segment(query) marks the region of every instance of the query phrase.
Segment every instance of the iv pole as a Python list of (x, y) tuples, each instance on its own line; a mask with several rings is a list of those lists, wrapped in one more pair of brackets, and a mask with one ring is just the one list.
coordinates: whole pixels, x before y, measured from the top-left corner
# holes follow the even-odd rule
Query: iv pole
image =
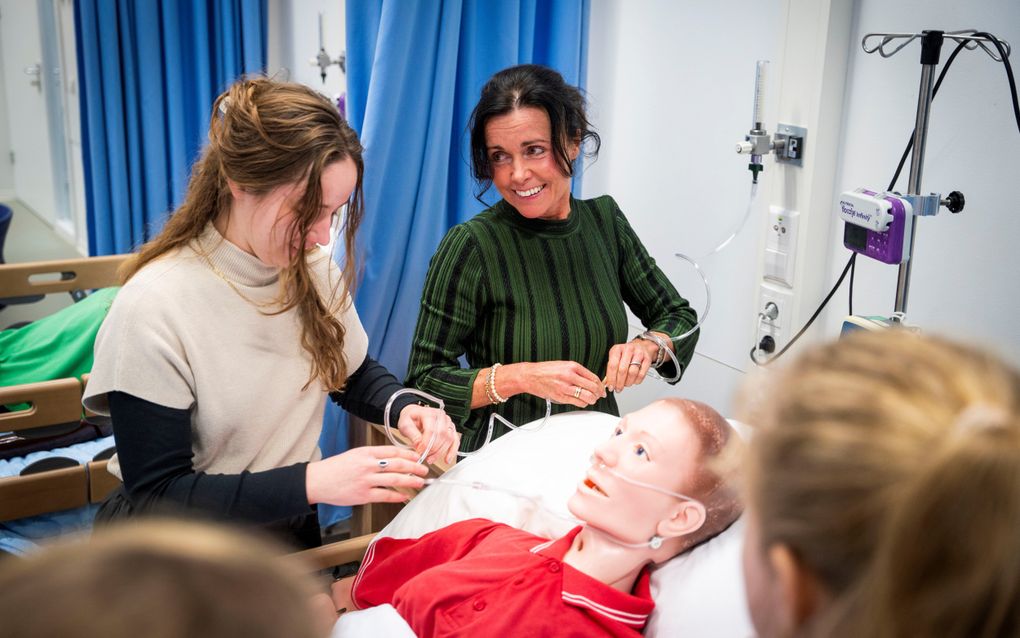
[[(862, 40), (862, 49), (869, 54), (877, 52), (884, 58), (891, 57), (915, 39), (920, 38), (922, 42), (920, 62), (922, 66), (908, 185), (908, 194), (920, 196), (920, 186), (932, 98), (934, 71), (938, 63), (942, 45), (945, 39), (950, 39), (958, 43), (965, 43), (967, 49), (981, 48), (995, 61), (1002, 62), (997, 49), (990, 48), (986, 43), (993, 43), (993, 39), (977, 35), (975, 30), (952, 32), (931, 30), (916, 34), (892, 33), (868, 33)], [(906, 311), (917, 223), (911, 225), (906, 261), (899, 265), (895, 303), (895, 316), (903, 316)], [(1005, 41), (997, 40), (1008, 58), (1011, 46)], [(881, 43), (869, 49), (868, 38), (881, 38)], [(885, 47), (896, 40), (905, 40), (889, 52)]]

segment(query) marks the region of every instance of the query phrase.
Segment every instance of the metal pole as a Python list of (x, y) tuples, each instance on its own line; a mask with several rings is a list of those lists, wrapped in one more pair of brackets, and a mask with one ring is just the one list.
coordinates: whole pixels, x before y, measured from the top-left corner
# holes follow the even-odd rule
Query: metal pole
[[(921, 60), (922, 68), (913, 141), (908, 188), (908, 194), (919, 195), (932, 95), (935, 65), (937, 65), (943, 39), (943, 32), (939, 31), (923, 31)], [(909, 289), (909, 282), (913, 260), (914, 244), (917, 225), (917, 218), (911, 226), (907, 254), (907, 260), (899, 266), (894, 312), (905, 314)]]

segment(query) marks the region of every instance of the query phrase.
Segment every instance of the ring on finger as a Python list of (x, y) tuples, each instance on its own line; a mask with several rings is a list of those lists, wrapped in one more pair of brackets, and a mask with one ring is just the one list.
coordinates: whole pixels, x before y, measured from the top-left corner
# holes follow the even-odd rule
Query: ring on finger
[(377, 461), (378, 466), (382, 472), (384, 470), (388, 467), (389, 463), (389, 460), (385, 459), (381, 459)]
[(636, 366), (640, 367), (642, 364), (642, 362), (637, 360), (630, 362), (629, 366)]
[(575, 389), (573, 393), (573, 397), (576, 399), (579, 398), (582, 391), (582, 388), (579, 386), (575, 386)]

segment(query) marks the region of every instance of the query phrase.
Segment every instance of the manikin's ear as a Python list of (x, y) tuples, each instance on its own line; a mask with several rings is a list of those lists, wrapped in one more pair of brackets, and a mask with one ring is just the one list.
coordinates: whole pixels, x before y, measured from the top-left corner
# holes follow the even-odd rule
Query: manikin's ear
[(695, 501), (684, 501), (671, 513), (670, 517), (660, 522), (655, 533), (664, 538), (674, 538), (688, 535), (694, 533), (704, 525), (706, 518), (706, 510), (702, 503)]
[(768, 559), (780, 590), (782, 608), (780, 611), (784, 625), (793, 633), (805, 624), (824, 604), (825, 591), (814, 572), (785, 544), (773, 544), (768, 551)]

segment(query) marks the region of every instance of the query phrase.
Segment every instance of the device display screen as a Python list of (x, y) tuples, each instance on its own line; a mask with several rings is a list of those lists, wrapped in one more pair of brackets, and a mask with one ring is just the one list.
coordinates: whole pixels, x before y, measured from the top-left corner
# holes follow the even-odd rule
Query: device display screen
[(844, 238), (844, 245), (849, 248), (857, 252), (865, 252), (867, 245), (867, 229), (849, 223), (845, 223)]

